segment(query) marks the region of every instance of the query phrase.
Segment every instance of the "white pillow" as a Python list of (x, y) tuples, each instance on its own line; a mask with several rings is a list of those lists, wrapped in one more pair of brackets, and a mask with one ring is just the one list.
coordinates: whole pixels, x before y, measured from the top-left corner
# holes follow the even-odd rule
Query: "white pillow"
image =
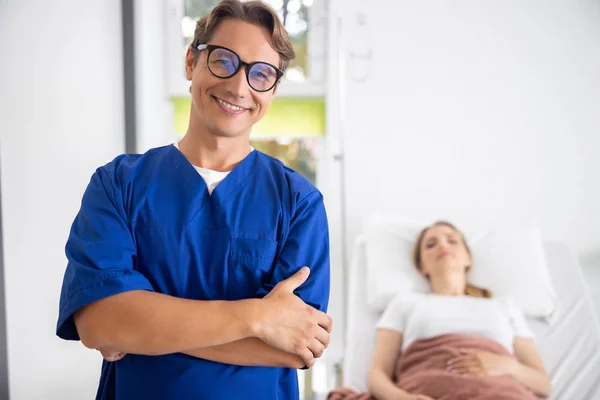
[[(468, 276), (468, 281), (474, 285), (489, 289), (496, 296), (508, 296), (526, 316), (533, 318), (549, 317), (554, 311), (556, 296), (546, 264), (542, 238), (538, 227), (532, 224), (522, 224), (517, 226), (501, 227), (471, 235), (465, 233), (473, 258), (473, 265)], [(391, 299), (401, 292), (430, 292), (429, 284), (412, 263), (412, 251), (417, 235), (426, 224), (420, 224), (396, 216), (374, 215), (365, 223), (365, 249), (367, 260), (367, 304), (374, 310), (379, 312), (383, 311)]]

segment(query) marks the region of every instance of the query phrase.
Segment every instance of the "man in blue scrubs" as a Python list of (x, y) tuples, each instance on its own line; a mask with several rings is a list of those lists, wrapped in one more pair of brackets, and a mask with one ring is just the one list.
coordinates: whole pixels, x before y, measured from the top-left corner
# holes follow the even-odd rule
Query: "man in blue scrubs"
[(188, 132), (179, 143), (151, 150), (141, 155), (122, 155), (97, 170), (90, 180), (65, 247), (68, 260), (61, 295), (57, 335), (66, 340), (81, 340), (86, 347), (99, 350), (105, 355), (97, 399), (297, 399), (299, 395), (296, 369), (310, 367), (328, 346), (332, 323), (327, 311), (330, 281), (328, 224), (321, 193), (308, 181), (274, 159), (249, 147), (250, 128), (264, 116), (277, 90), (283, 71), (294, 56), (290, 40), (273, 11), (262, 3), (225, 0), (198, 22), (193, 42), (186, 55), (186, 75), (191, 84), (192, 103)]

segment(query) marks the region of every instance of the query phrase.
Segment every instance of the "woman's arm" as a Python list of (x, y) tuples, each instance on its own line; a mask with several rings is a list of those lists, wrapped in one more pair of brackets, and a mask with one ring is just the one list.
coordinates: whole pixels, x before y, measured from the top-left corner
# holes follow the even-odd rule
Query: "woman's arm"
[(527, 337), (515, 337), (513, 343), (515, 353), (518, 363), (514, 363), (514, 367), (511, 371), (511, 375), (526, 386), (536, 394), (545, 398), (549, 397), (551, 392), (551, 379), (545, 369), (540, 356), (532, 339)]
[(403, 338), (402, 333), (387, 329), (378, 329), (377, 333), (375, 351), (368, 377), (368, 386), (372, 395), (379, 400), (396, 400), (404, 398), (410, 398), (410, 394), (397, 387), (393, 381), (394, 368), (397, 360), (401, 352)]

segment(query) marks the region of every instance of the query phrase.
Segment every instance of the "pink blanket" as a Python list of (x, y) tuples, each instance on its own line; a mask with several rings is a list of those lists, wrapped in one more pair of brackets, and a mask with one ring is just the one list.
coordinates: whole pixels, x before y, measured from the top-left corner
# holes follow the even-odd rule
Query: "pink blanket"
[[(481, 377), (469, 375), (460, 375), (446, 370), (447, 361), (459, 355), (461, 349), (473, 349), (485, 351), (507, 356), (511, 356), (504, 347), (492, 340), (477, 336), (458, 334), (450, 334), (416, 341), (410, 345), (398, 360), (395, 371), (395, 382), (398, 387), (410, 393), (426, 395), (436, 400), (534, 400), (538, 398), (522, 384), (510, 376), (496, 377)], [(328, 395), (328, 399), (336, 400), (373, 399), (368, 393), (356, 393), (344, 387), (333, 391)]]

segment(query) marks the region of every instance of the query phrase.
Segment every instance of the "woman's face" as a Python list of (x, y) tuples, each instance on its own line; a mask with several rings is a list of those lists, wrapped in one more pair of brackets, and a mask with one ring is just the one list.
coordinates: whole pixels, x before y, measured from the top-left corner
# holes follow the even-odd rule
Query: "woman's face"
[(458, 273), (463, 274), (466, 272), (466, 268), (471, 265), (471, 257), (467, 249), (460, 233), (448, 226), (444, 225), (437, 225), (427, 230), (420, 245), (421, 259), (420, 271), (424, 276), (432, 278)]

